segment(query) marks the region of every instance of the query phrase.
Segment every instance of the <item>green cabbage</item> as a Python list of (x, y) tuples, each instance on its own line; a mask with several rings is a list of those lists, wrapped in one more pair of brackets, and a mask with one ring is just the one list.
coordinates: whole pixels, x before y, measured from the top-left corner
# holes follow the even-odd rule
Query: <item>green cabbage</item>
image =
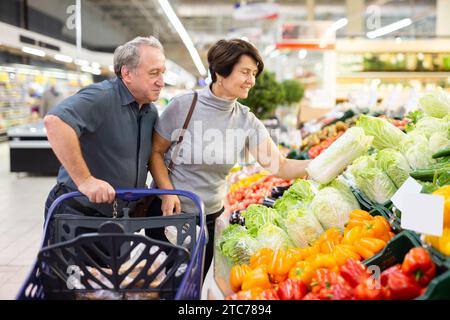
[(438, 88), (437, 90), (431, 93), (426, 94), (418, 100), (422, 108), (427, 115), (438, 118), (442, 118), (450, 113), (450, 99), (442, 88)]
[(349, 129), (327, 149), (309, 163), (307, 170), (310, 177), (320, 183), (325, 184), (330, 182), (334, 179), (354, 160), (358, 157), (367, 152), (370, 147), (373, 138), (365, 135), (363, 130), (360, 128), (354, 127)]
[(359, 203), (347, 185), (337, 179), (320, 189), (311, 203), (311, 210), (325, 230), (335, 227), (343, 231), (345, 225), (348, 221), (349, 215), (352, 210), (360, 209)]
[(219, 251), (226, 257), (230, 259), (234, 264), (241, 264), (248, 263), (251, 256), (256, 252), (257, 244), (256, 240), (250, 236), (246, 228), (240, 225), (235, 224), (231, 224), (223, 230), (223, 231), (217, 242)]
[(365, 115), (361, 115), (358, 120), (356, 125), (364, 130), (365, 134), (373, 137), (373, 145), (376, 149), (381, 150), (385, 148), (397, 148), (400, 144), (405, 135), (400, 129), (395, 126), (384, 119), (374, 117)]
[(431, 151), (428, 139), (424, 136), (418, 133), (414, 130), (406, 136), (400, 149), (400, 150), (407, 160), (410, 166), (414, 170), (423, 168), (427, 168), (431, 165), (436, 162), (432, 157), (433, 152)]
[(350, 167), (350, 171), (353, 176), (357, 186), (371, 201), (379, 204), (383, 204), (392, 198), (397, 189), (395, 185), (384, 171), (378, 167), (374, 155), (372, 156), (363, 156), (355, 160), (354, 164)]
[(249, 205), (244, 214), (245, 220), (245, 225), (250, 235), (255, 236), (260, 228), (264, 225), (268, 223), (274, 223), (278, 215), (277, 211), (271, 208), (258, 204)]
[(379, 151), (376, 155), (376, 160), (379, 168), (383, 170), (393, 182), (396, 187), (399, 189), (408, 178), (411, 171), (412, 171), (409, 165), (407, 160), (400, 152), (390, 148)]
[(286, 226), (287, 232), (289, 236), (292, 240), (296, 247), (305, 247), (313, 244), (313, 242), (317, 240), (324, 231), (321, 225), (315, 216), (306, 208), (300, 208), (302, 209), (293, 210), (289, 212), (286, 221)]
[(275, 201), (274, 207), (278, 212), (284, 216), (291, 210), (302, 207), (305, 203), (310, 202), (314, 196), (314, 192), (309, 181), (302, 179), (298, 179), (300, 180), (296, 180), (290, 188), (284, 192), (283, 196)]
[(274, 224), (268, 223), (260, 228), (256, 237), (257, 247), (258, 249), (263, 248), (270, 248), (274, 250), (282, 249), (286, 249), (294, 247), (294, 245), (286, 232), (282, 229)]

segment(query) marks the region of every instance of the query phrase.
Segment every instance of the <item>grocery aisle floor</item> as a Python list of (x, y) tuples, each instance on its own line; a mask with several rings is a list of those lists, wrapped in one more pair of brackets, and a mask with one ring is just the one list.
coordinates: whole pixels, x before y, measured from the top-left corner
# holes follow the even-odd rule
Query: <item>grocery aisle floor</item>
[(0, 299), (13, 299), (27, 275), (39, 249), (42, 233), (44, 203), (48, 193), (55, 182), (55, 177), (32, 176), (24, 174), (14, 174), (9, 172), (9, 148), (8, 143), (0, 143)]

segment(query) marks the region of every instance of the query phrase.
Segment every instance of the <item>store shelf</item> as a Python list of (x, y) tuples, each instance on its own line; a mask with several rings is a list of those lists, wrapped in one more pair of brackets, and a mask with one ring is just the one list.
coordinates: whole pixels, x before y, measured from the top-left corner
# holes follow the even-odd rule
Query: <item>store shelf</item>
[(337, 79), (343, 79), (347, 78), (351, 79), (358, 78), (379, 78), (400, 79), (410, 79), (419, 78), (417, 79), (432, 78), (434, 79), (439, 78), (446, 78), (450, 77), (450, 72), (358, 72), (354, 73), (351, 73), (339, 75), (338, 74)]

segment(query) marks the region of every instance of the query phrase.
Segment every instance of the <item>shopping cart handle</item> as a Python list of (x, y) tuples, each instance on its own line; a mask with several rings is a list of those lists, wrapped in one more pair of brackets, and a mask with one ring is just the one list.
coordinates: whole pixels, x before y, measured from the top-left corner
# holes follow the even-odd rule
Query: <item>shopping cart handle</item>
[[(183, 190), (150, 189), (142, 188), (137, 188), (135, 189), (115, 189), (116, 197), (122, 200), (127, 201), (135, 201), (140, 199), (146, 196), (173, 195), (182, 196), (186, 197), (193, 201), (198, 210), (199, 215), (200, 219), (200, 226), (202, 229), (205, 224), (204, 205), (201, 199), (195, 194), (191, 192)], [(83, 197), (87, 198), (85, 195), (78, 191), (67, 193), (62, 195), (55, 200), (50, 207), (47, 213), (46, 220), (44, 224), (44, 234), (46, 235), (47, 230), (49, 222), (57, 208), (60, 204), (69, 199), (77, 197)], [(45, 244), (45, 236), (43, 242)]]

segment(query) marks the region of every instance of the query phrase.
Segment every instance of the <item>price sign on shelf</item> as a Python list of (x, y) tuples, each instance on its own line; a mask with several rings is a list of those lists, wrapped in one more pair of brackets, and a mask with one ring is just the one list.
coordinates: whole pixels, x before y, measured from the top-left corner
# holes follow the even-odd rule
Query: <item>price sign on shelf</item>
[(401, 187), (397, 191), (391, 199), (394, 205), (402, 212), (401, 221), (401, 226), (403, 229), (407, 229), (426, 234), (440, 236), (442, 235), (443, 227), (443, 221), (444, 199), (443, 197), (420, 193), (422, 187), (417, 181), (410, 177), (409, 177)]

